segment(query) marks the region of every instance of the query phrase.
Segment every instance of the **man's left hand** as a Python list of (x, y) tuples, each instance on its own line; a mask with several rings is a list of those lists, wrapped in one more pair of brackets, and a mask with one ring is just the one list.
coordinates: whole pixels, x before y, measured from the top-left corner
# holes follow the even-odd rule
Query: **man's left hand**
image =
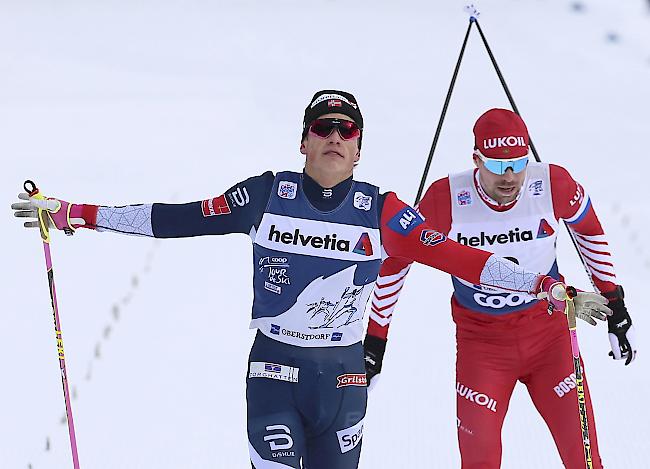
[(609, 299), (608, 307), (613, 310), (613, 315), (608, 318), (608, 333), (610, 344), (613, 350), (608, 354), (615, 360), (620, 360), (625, 359), (625, 365), (628, 365), (635, 359), (637, 351), (635, 333), (631, 318), (624, 303), (624, 294), (622, 286), (618, 286), (613, 292), (605, 293), (603, 295)]

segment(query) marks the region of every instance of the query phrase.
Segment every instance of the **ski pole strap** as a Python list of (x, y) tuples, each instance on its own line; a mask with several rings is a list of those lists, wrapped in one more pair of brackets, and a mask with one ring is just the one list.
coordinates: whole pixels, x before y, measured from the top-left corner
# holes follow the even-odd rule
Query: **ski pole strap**
[[(566, 313), (569, 331), (575, 332), (577, 325), (575, 306), (573, 299), (570, 298), (566, 300)], [(574, 344), (573, 337), (571, 344), (574, 356), (578, 356), (575, 354), (579, 353), (577, 346), (577, 340)]]
[[(39, 208), (38, 211), (39, 229), (41, 237), (43, 242), (49, 244), (50, 242), (50, 237), (48, 225), (46, 219), (45, 221), (45, 216), (50, 216), (43, 212), (47, 211)], [(30, 180), (25, 180), (23, 187), (30, 197), (39, 200), (44, 200), (47, 198), (42, 195), (34, 182)]]

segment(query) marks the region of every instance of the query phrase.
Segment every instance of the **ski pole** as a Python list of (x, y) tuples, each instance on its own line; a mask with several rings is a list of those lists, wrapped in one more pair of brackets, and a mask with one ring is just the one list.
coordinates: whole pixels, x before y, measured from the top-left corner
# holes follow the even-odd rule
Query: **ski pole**
[(567, 316), (568, 328), (570, 336), (574, 370), (576, 378), (576, 386), (580, 421), (585, 461), (587, 469), (593, 469), (593, 465), (589, 433), (586, 401), (585, 394), (583, 372), (580, 357), (576, 328), (576, 318), (575, 307), (573, 299), (578, 292), (572, 287), (568, 287), (567, 292), (568, 296), (566, 312)]
[[(521, 117), (521, 114), (518, 109), (510, 91), (485, 36), (477, 19), (474, 20), (484, 45), (508, 99), (511, 106), (514, 112)], [(591, 272), (584, 257), (580, 251), (577, 241), (574, 234), (570, 229), (565, 220), (563, 220), (564, 225), (568, 232), (580, 260), (595, 291), (598, 290), (593, 280), (593, 277)], [(529, 144), (534, 157), (537, 162), (541, 162), (541, 160), (531, 138), (529, 136)]]
[(469, 23), (453, 74), (436, 130), (432, 144), (418, 190), (415, 200), (414, 205), (418, 204), (421, 198), (424, 188), (430, 167), (440, 134), (457, 77), (472, 26), (476, 20), (476, 16), (470, 16)]
[[(64, 348), (56, 295), (50, 248), (50, 237), (48, 225), (45, 217), (48, 216), (43, 209), (38, 209), (39, 230), (43, 243), (50, 296), (52, 306), (56, 340), (64, 396), (66, 409), (66, 414), (72, 454), (73, 465), (74, 469), (79, 469), (79, 464), (75, 432), (74, 427), (66, 369)], [(29, 180), (24, 182), (24, 188), (30, 197), (41, 200), (45, 199), (33, 181)]]

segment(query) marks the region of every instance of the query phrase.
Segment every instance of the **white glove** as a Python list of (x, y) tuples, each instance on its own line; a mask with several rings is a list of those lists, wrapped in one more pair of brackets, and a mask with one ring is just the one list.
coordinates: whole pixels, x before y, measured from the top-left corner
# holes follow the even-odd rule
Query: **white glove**
[(26, 218), (31, 219), (23, 223), (26, 228), (39, 228), (39, 210), (42, 210), (48, 215), (41, 217), (48, 228), (56, 228), (64, 231), (68, 234), (72, 234), (76, 229), (86, 224), (86, 222), (82, 217), (82, 205), (72, 204), (56, 198), (31, 197), (26, 193), (20, 193), (17, 198), (24, 201), (12, 204), (11, 207), (14, 211), (14, 216), (21, 218)]
[(566, 304), (567, 300), (573, 300), (575, 308), (575, 313), (577, 317), (594, 326), (597, 324), (595, 319), (603, 321), (612, 315), (612, 311), (607, 305), (608, 299), (598, 293), (578, 291), (573, 287), (567, 285), (546, 275), (540, 282), (537, 288), (538, 292), (535, 296), (539, 299), (546, 299), (549, 303), (549, 314), (556, 310), (566, 313)]
[(607, 306), (608, 300), (600, 294), (591, 292), (577, 292), (577, 294), (573, 299), (576, 315), (579, 318), (594, 326), (597, 324), (594, 318), (604, 322), (607, 318), (607, 317), (612, 315), (613, 311)]

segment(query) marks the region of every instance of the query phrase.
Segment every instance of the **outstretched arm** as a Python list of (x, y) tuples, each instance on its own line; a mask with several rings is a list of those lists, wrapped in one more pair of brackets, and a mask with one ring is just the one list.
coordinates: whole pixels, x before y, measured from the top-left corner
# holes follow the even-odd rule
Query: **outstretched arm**
[[(19, 198), (28, 202), (12, 204), (16, 217), (37, 218), (39, 208), (47, 212), (46, 220), (52, 226), (70, 233), (79, 228), (84, 228), (140, 236), (150, 236), (160, 238), (174, 238), (235, 233), (250, 234), (252, 229), (258, 225), (266, 205), (273, 182), (273, 174), (268, 172), (259, 176), (253, 177), (233, 186), (221, 196), (205, 200), (183, 204), (141, 204), (113, 207), (84, 204), (72, 204), (59, 199), (49, 198), (42, 200), (31, 198), (26, 194), (20, 194)], [(38, 227), (38, 220), (25, 221), (25, 227)]]
[(394, 193), (388, 193), (384, 203), (381, 226), (383, 247), (388, 256), (402, 258), (428, 265), (475, 284), (481, 284), (508, 290), (525, 292), (533, 294), (539, 293), (539, 287), (544, 276), (537, 273), (528, 271), (510, 261), (485, 251), (462, 245), (451, 240), (431, 226), (412, 208), (397, 198)]
[(566, 302), (573, 298), (576, 309), (576, 316), (595, 325), (593, 318), (604, 320), (612, 311), (603, 305), (607, 300), (598, 294), (581, 292), (574, 296), (568, 294), (566, 285), (548, 276), (528, 271), (508, 260), (493, 254), (456, 243), (434, 229), (413, 209), (400, 200), (394, 194), (388, 193), (383, 207), (381, 227), (383, 247), (388, 255), (405, 258), (431, 266), (475, 284), (487, 285), (506, 290), (524, 292), (534, 295), (539, 299), (547, 299), (550, 308), (565, 312)]

